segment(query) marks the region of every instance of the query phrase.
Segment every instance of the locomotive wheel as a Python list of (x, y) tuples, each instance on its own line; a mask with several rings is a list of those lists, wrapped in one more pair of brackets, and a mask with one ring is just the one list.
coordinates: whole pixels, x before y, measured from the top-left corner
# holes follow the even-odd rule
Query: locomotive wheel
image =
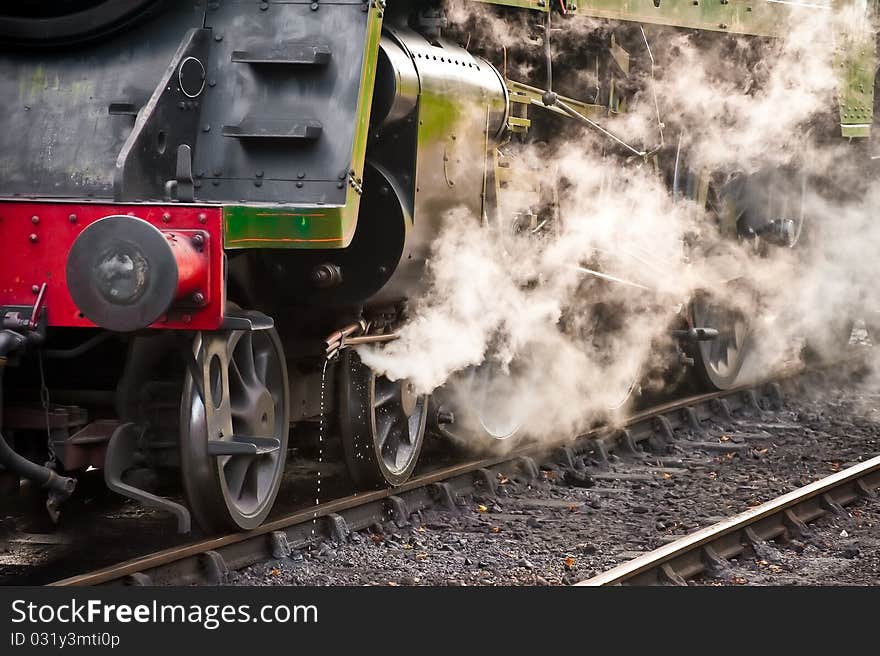
[[(271, 510), (283, 477), (286, 459), (290, 413), (287, 370), (282, 346), (275, 329), (246, 332), (201, 333), (195, 338), (194, 351), (201, 384), (197, 386), (190, 371), (185, 376), (181, 407), (181, 467), (184, 490), (195, 519), (205, 531), (248, 530), (258, 527)], [(207, 398), (203, 401), (198, 391), (200, 385)]]
[(689, 306), (693, 326), (718, 329), (718, 335), (715, 339), (697, 342), (693, 350), (695, 374), (699, 383), (712, 390), (726, 390), (734, 385), (744, 362), (749, 342), (748, 325), (741, 313), (714, 300), (704, 293), (697, 293)]
[(387, 485), (400, 485), (409, 479), (416, 465), (422, 447), (428, 413), (429, 397), (416, 395), (407, 381), (392, 381), (376, 374), (361, 361), (357, 353), (347, 349), (339, 361), (339, 423), (345, 457), (349, 472), (357, 485), (368, 487), (383, 487)]
[(479, 427), (485, 435), (496, 440), (507, 440), (514, 437), (520, 433), (523, 423), (523, 417), (507, 411), (501, 411), (493, 406), (493, 400), (501, 398), (508, 398), (514, 391), (514, 384), (509, 377), (496, 371), (493, 367), (483, 364), (472, 372), (468, 380), (466, 397), (468, 404), (466, 411), (472, 415)]

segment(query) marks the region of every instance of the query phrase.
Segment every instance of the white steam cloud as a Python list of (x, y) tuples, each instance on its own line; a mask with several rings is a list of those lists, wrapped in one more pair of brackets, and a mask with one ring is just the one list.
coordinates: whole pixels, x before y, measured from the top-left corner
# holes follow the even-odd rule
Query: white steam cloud
[[(676, 197), (651, 160), (614, 155), (607, 137), (570, 122), (561, 138), (550, 143), (502, 146), (502, 151), (520, 167), (565, 181), (559, 187), (559, 220), (542, 226), (542, 212), (514, 236), (510, 216), (538, 205), (529, 183), (512, 182), (502, 197), (502, 225), (479, 231), (478, 219), (461, 210), (449, 212), (430, 252), (425, 293), (410, 300), (400, 339), (381, 348), (360, 348), (363, 361), (392, 379), (409, 379), (421, 393), (444, 387), (484, 412), (484, 425), (499, 435), (516, 423), (536, 437), (564, 437), (601, 415), (614, 415), (637, 379), (647, 390), (674, 382), (678, 369), (671, 328), (680, 327), (682, 312), (696, 290), (710, 289), (752, 319), (754, 355), (750, 371), (763, 372), (796, 355), (806, 338), (818, 350), (845, 344), (851, 318), (880, 326), (878, 290), (880, 223), (874, 219), (880, 190), (863, 183), (870, 158), (865, 145), (839, 138), (836, 97), (840, 47), (831, 24), (865, 21), (863, 17), (829, 10), (795, 11), (785, 38), (713, 37), (665, 29), (657, 43), (648, 29), (643, 59), (649, 47), (657, 65), (653, 75), (644, 70), (628, 112), (602, 121), (626, 142), (649, 148), (659, 144), (658, 109), (667, 146), (660, 157), (680, 155), (683, 163)], [(724, 222), (725, 208), (697, 202), (698, 190), (688, 189), (687, 172), (710, 171), (717, 186), (735, 190), (742, 181), (759, 181), (758, 201), (748, 186), (739, 213), (750, 203), (773, 203), (784, 218), (804, 219), (804, 229), (795, 248), (756, 249), (754, 239), (736, 240)], [(489, 9), (454, 7), (451, 20), (479, 26), (469, 39), (506, 46), (521, 42), (529, 26), (497, 20)], [(604, 22), (574, 19), (563, 26), (580, 40), (610, 29)], [(486, 372), (496, 383), (486, 385)]]

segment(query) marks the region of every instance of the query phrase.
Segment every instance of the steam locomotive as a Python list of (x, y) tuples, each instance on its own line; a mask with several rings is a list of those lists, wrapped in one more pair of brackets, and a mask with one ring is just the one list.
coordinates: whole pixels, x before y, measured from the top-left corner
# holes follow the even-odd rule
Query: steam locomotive
[[(0, 8), (0, 310), (0, 388), (2, 392), (0, 471), (8, 497), (24, 478), (47, 489), (47, 508), (55, 518), (82, 471), (100, 469), (110, 490), (175, 515), (180, 531), (189, 531), (193, 520), (206, 531), (253, 529), (265, 520), (277, 497), (293, 436), (323, 420), (335, 429), (352, 479), (364, 486), (399, 485), (410, 477), (418, 461), (427, 427), (452, 423), (459, 412), (418, 393), (407, 381), (392, 381), (366, 368), (351, 347), (394, 340), (409, 297), (421, 289), (426, 256), (444, 212), (465, 207), (473, 222), (461, 230), (533, 228), (559, 213), (553, 184), (541, 171), (515, 172), (498, 147), (544, 137), (570, 123), (601, 128), (602, 116), (626, 110), (629, 61), (625, 40), (583, 45), (601, 61), (600, 89), (589, 102), (565, 92), (564, 71), (554, 71), (550, 42), (571, 16), (584, 15), (636, 27), (644, 23), (737, 34), (774, 35), (788, 5), (733, 0), (679, 1), (487, 0), (480, 6), (502, 18), (534, 24), (540, 39), (512, 48), (472, 43), (437, 3), (408, 0), (282, 2), (271, 0), (55, 0), (42, 0)], [(702, 299), (686, 306), (674, 331), (677, 363), (711, 389), (733, 386), (746, 349), (742, 320)], [(872, 121), (873, 61), (864, 57), (849, 68), (851, 83), (841, 104), (843, 137), (865, 137)], [(505, 203), (505, 184), (514, 175), (532, 176), (543, 217)], [(769, 239), (789, 239), (794, 228), (790, 217), (760, 215), (748, 229)], [(184, 499), (161, 495), (144, 481), (143, 471), (180, 482)], [(534, 80), (518, 80), (507, 75), (507, 58), (533, 62)], [(691, 175), (690, 188), (704, 203), (707, 186)], [(635, 153), (643, 161), (670, 153)]]

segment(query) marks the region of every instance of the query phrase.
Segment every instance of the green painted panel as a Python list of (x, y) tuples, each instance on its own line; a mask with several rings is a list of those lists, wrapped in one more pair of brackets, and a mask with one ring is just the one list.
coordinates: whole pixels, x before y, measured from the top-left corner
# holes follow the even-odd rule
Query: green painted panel
[(348, 186), (344, 205), (311, 206), (307, 207), (287, 206), (234, 205), (224, 207), (224, 246), (229, 249), (260, 248), (326, 249), (347, 247), (354, 236), (358, 215), (366, 149), (369, 133), (369, 124), (383, 16), (384, 3), (372, 3), (369, 11), (358, 99), (357, 124), (353, 147), (350, 174), (346, 182)]

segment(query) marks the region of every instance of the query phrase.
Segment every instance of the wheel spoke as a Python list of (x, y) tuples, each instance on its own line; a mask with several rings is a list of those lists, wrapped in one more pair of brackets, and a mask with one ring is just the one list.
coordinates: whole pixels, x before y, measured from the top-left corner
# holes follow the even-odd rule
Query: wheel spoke
[(245, 378), (238, 364), (235, 359), (230, 360), (229, 373), (229, 385), (239, 390), (246, 388), (248, 386)]
[(380, 420), (377, 416), (377, 430), (376, 441), (380, 449), (384, 449), (388, 438), (394, 423), (393, 418), (388, 417), (384, 417)]
[(267, 379), (270, 355), (266, 350), (261, 350), (255, 353), (255, 371), (257, 380), (265, 385), (267, 383)]
[(243, 380), (253, 383), (258, 380), (256, 365), (254, 357), (254, 350), (253, 338), (250, 332), (246, 332), (240, 339), (235, 348), (233, 359), (238, 363)]
[(377, 383), (376, 388), (374, 404), (374, 408), (379, 408), (388, 404), (395, 400), (397, 394), (394, 386), (379, 386)]
[(223, 469), (230, 497), (234, 500), (240, 500), (245, 486), (247, 474), (255, 458), (238, 456), (230, 458), (225, 464)]

